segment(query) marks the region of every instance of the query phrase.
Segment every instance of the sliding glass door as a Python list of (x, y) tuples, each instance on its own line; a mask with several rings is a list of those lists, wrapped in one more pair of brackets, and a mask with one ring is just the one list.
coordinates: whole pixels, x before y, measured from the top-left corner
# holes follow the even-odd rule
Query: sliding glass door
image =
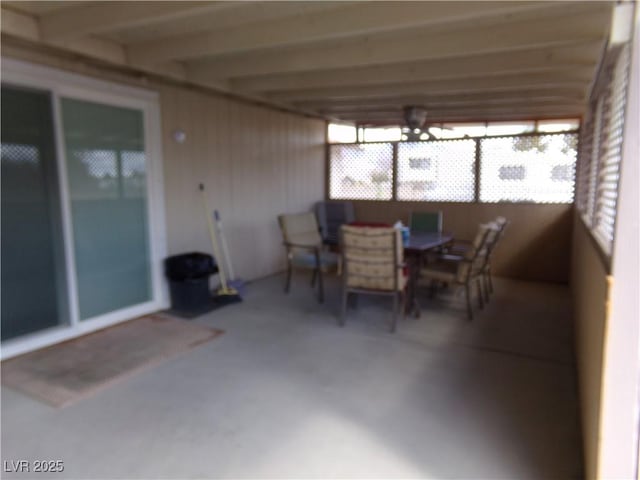
[(63, 98), (61, 104), (74, 244), (80, 319), (84, 320), (151, 300), (152, 296), (147, 208), (147, 185), (144, 141), (143, 115), (140, 111), (67, 98)]
[(156, 93), (85, 78), (55, 70), (3, 59), (2, 110), (2, 176), (1, 309), (3, 358), (165, 308), (167, 303), (162, 283), (161, 261), (166, 252), (159, 141), (159, 112)]
[(67, 284), (62, 232), (61, 210), (55, 149), (51, 95), (47, 92), (17, 88), (3, 87), (1, 107), (1, 227), (2, 231), (1, 252), (1, 339), (5, 340), (57, 326), (69, 323)]

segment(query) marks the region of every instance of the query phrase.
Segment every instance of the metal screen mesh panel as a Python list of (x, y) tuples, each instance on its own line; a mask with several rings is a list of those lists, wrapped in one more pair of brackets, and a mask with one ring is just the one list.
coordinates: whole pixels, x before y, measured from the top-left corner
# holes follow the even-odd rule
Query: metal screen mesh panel
[(393, 146), (389, 143), (372, 143), (370, 144), (344, 145), (330, 145), (330, 199), (392, 200), (393, 155)]
[(475, 197), (475, 140), (451, 140), (449, 141), (410, 142), (398, 143), (397, 188), (397, 200), (410, 200), (472, 202)]
[(598, 167), (599, 159), (603, 152), (603, 148), (606, 148), (607, 129), (602, 127), (608, 123), (605, 116), (610, 111), (607, 107), (606, 97), (608, 97), (608, 93), (604, 93), (595, 103), (595, 112), (593, 140), (591, 150), (590, 167), (585, 181), (587, 194), (586, 196), (585, 207), (589, 226), (593, 221), (593, 215), (595, 207), (595, 195), (597, 183)]
[(4, 162), (8, 162), (21, 165), (32, 165), (37, 166), (39, 159), (39, 153), (38, 148), (32, 145), (9, 143), (2, 143), (0, 148), (2, 160)]
[(146, 168), (144, 152), (136, 151), (102, 150), (89, 150), (82, 149), (70, 151), (72, 160), (68, 165), (70, 178), (77, 184), (76, 196), (84, 198), (109, 198), (142, 197), (146, 196)]
[(574, 196), (574, 185), (578, 134), (565, 134), (526, 135), (513, 137), (487, 138), (480, 140), (481, 171), (480, 176), (480, 201), (487, 202), (572, 203)]
[(84, 199), (93, 198), (117, 198), (119, 195), (119, 180), (117, 159), (116, 152), (111, 150), (93, 150), (80, 149), (76, 150), (69, 150), (69, 159), (67, 167), (70, 180), (76, 185), (75, 197)]
[(606, 126), (603, 131), (602, 140), (602, 146), (599, 157), (593, 206), (594, 211), (593, 224), (594, 232), (604, 246), (607, 253), (611, 253), (614, 234), (621, 160), (622, 156), (622, 149), (629, 65), (630, 61), (629, 47), (627, 44), (621, 52), (613, 70), (610, 86), (607, 93), (606, 101), (607, 105)]
[(146, 197), (146, 172), (145, 153), (140, 151), (120, 151), (121, 165), (121, 179), (123, 186), (123, 193), (125, 197)]
[(589, 184), (591, 165), (591, 160), (593, 153), (595, 119), (595, 108), (592, 106), (586, 113), (581, 129), (580, 136), (575, 189), (576, 193), (576, 205), (578, 210), (586, 215), (588, 206)]

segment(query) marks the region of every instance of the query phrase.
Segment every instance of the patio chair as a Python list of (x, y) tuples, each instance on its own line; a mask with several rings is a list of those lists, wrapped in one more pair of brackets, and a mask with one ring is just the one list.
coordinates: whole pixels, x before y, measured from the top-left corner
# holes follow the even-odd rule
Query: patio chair
[(493, 242), (493, 244), (487, 254), (487, 258), (483, 270), (483, 278), (485, 285), (486, 299), (489, 300), (489, 294), (493, 293), (494, 289), (493, 288), (491, 265), (491, 260), (497, 246), (500, 242), (509, 223), (509, 221), (504, 217), (500, 216), (494, 221), (498, 228), (498, 231)]
[(418, 278), (418, 285), (427, 285), (433, 289), (439, 282), (465, 287), (466, 302), (468, 319), (473, 320), (473, 311), (471, 301), (471, 293), (472, 283), (476, 281), (478, 301), (481, 309), (484, 305), (484, 297), (482, 283), (482, 276), (487, 256), (488, 241), (498, 233), (498, 226), (493, 223), (480, 225), (473, 241), (463, 257), (449, 258), (444, 256), (420, 270)]
[(409, 226), (412, 233), (437, 233), (442, 232), (443, 220), (442, 211), (438, 211), (434, 212), (410, 212)]
[(293, 267), (297, 267), (312, 270), (311, 286), (314, 287), (317, 279), (318, 283), (318, 301), (323, 304), (324, 298), (323, 273), (337, 268), (339, 259), (337, 254), (325, 251), (323, 247), (318, 225), (313, 212), (305, 213), (280, 215), (278, 219), (287, 255), (287, 271), (284, 290), (287, 294), (290, 290)]
[[(412, 234), (429, 233), (442, 233), (443, 216), (442, 211), (428, 212), (416, 212), (412, 211), (410, 214), (409, 223), (409, 229)], [(433, 260), (433, 254), (439, 254), (444, 248), (438, 248), (423, 257), (423, 265), (426, 265)]]
[[(484, 286), (484, 293), (485, 301), (489, 302), (489, 295), (494, 292), (493, 287), (491, 267), (491, 261), (496, 247), (502, 238), (505, 230), (509, 223), (505, 217), (499, 216), (493, 222), (498, 227), (498, 231), (495, 236), (491, 235), (490, 240), (486, 254), (486, 258), (482, 273), (482, 279)], [(458, 240), (444, 255), (441, 255), (440, 259), (449, 260), (460, 260), (469, 250), (471, 242)]]
[(374, 227), (342, 226), (340, 233), (340, 243), (342, 255), (342, 308), (339, 325), (344, 326), (346, 319), (347, 306), (349, 294), (366, 294), (385, 295), (393, 297), (393, 312), (390, 330), (393, 334), (396, 328), (398, 313), (404, 314), (404, 307), (406, 288), (408, 279), (405, 273), (403, 258), (403, 245), (400, 230), (386, 227)]
[(341, 225), (352, 223), (355, 219), (354, 208), (352, 202), (330, 201), (322, 201), (316, 203), (315, 210), (323, 242), (328, 245), (337, 246), (339, 242), (339, 233)]

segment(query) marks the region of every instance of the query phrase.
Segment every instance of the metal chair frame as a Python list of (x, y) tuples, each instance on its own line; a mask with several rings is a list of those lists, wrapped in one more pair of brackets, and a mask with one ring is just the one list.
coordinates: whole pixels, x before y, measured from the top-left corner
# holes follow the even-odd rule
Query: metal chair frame
[[(470, 258), (456, 258), (451, 260), (458, 264), (458, 269), (461, 268), (461, 264), (467, 264), (469, 267), (463, 279), (458, 281), (456, 273), (454, 283), (465, 287), (465, 291), (467, 314), (469, 321), (473, 320), (473, 312), (471, 298), (471, 293), (472, 283), (475, 278), (476, 284), (479, 307), (484, 309), (484, 294), (482, 284), (482, 273), (485, 265), (487, 248), (488, 248), (487, 241), (491, 232), (491, 227), (487, 227), (477, 247)], [(431, 279), (431, 291), (433, 292), (437, 280)], [(422, 270), (428, 270), (428, 267)], [(446, 261), (448, 259), (442, 258)]]
[(283, 244), (286, 250), (287, 266), (286, 276), (284, 290), (285, 293), (289, 293), (291, 285), (291, 281), (294, 264), (294, 259), (296, 251), (306, 251), (312, 253), (314, 258), (314, 265), (311, 267), (312, 271), (311, 286), (314, 287), (317, 279), (318, 283), (318, 303), (324, 303), (324, 288), (322, 254), (324, 249), (322, 243), (319, 230), (318, 231), (319, 242), (315, 245), (297, 243), (293, 241), (287, 240), (288, 235), (286, 231), (285, 220), (286, 215), (281, 215), (277, 217), (284, 239)]

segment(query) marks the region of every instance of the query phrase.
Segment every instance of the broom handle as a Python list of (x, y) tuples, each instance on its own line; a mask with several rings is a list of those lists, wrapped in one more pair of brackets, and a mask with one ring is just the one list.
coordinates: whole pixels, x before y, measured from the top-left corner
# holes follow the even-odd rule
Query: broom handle
[(214, 209), (214, 217), (216, 222), (217, 230), (219, 234), (221, 246), (230, 280), (233, 280), (235, 277), (229, 253), (228, 247), (222, 226), (222, 222), (218, 211)]
[[(207, 221), (210, 236), (213, 250), (215, 256), (217, 260), (221, 258), (217, 240), (213, 223), (212, 219), (208, 212), (208, 206), (203, 183), (198, 187), (200, 188), (202, 200), (203, 207)], [(225, 275), (224, 270), (224, 265), (221, 263), (219, 263), (219, 273), (221, 285), (223, 290), (226, 291), (227, 289), (227, 284)]]

